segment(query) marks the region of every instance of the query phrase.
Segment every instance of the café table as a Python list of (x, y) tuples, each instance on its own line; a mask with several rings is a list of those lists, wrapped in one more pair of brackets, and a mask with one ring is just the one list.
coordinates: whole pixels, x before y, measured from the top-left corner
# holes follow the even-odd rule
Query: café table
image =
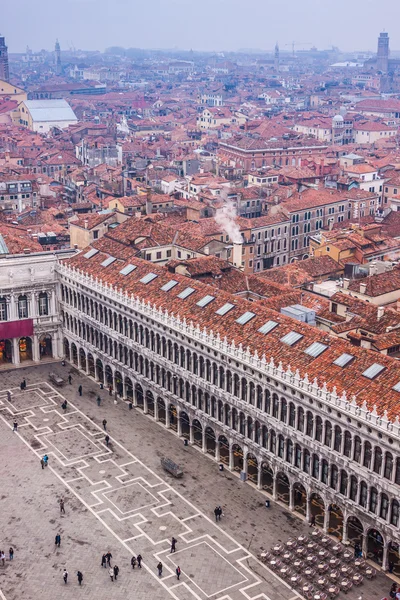
[(362, 583), (363, 579), (363, 577), (359, 574), (354, 574), (352, 578), (353, 581), (355, 585), (360, 585)]
[(299, 576), (297, 575), (292, 575), (290, 578), (290, 582), (293, 584), (297, 583), (298, 579), (299, 581)]
[(352, 553), (346, 550), (343, 554), (343, 558), (345, 561), (349, 561), (353, 557)]
[(297, 551), (295, 551), (298, 556), (300, 556), (304, 555), (306, 551), (304, 547), (300, 547), (295, 550)]
[(315, 595), (314, 593), (313, 600), (325, 600), (326, 598), (326, 594), (320, 593), (316, 593)]
[(338, 558), (333, 558), (329, 559), (329, 566), (334, 567), (338, 566), (338, 565), (340, 562)]
[(286, 566), (284, 566), (280, 568), (279, 571), (282, 575), (286, 575), (289, 571), (289, 568)]
[(276, 545), (272, 548), (272, 552), (277, 555), (282, 551), (282, 546), (280, 545)]
[(311, 535), (314, 537), (312, 538), (316, 538), (320, 537), (321, 534), (319, 530), (317, 529), (313, 529), (313, 532), (312, 530)]
[(291, 560), (292, 558), (292, 554), (290, 552), (286, 552), (282, 555), (282, 559), (286, 562)]
[(305, 562), (306, 560), (307, 564), (311, 564), (315, 562), (316, 562), (316, 557), (313, 555), (308, 555), (305, 559)]
[(324, 587), (326, 585), (327, 581), (325, 577), (319, 577), (317, 581), (317, 582), (320, 587)]
[(332, 597), (336, 596), (339, 592), (339, 589), (337, 587), (331, 586), (328, 588), (328, 592), (331, 597)]
[(340, 553), (342, 548), (341, 548), (340, 544), (336, 544), (332, 547), (332, 551), (336, 554), (339, 554)]
[(296, 559), (293, 563), (293, 565), (294, 569), (299, 570), (301, 569), (303, 565), (303, 561)]
[(328, 537), (325, 536), (320, 539), (319, 543), (324, 546), (328, 545), (330, 540)]
[(329, 566), (325, 563), (320, 562), (317, 566), (319, 572), (323, 572), (327, 571), (328, 567)]
[(342, 565), (340, 568), (340, 572), (343, 574), (348, 574), (351, 570), (350, 566), (346, 565)]
[(318, 551), (318, 557), (323, 558), (325, 558), (326, 557), (328, 553), (327, 550), (323, 549)]
[(297, 540), (299, 541), (297, 542), (303, 543), (307, 540), (307, 536), (301, 535), (299, 536), (298, 536)]
[(286, 546), (289, 548), (292, 548), (296, 546), (296, 541), (291, 539), (290, 539), (286, 542)]
[(311, 541), (306, 544), (306, 548), (309, 550), (312, 550), (316, 548), (316, 542), (312, 541)]
[(281, 562), (276, 559), (273, 559), (269, 561), (269, 565), (273, 568), (275, 568), (279, 567), (280, 563)]
[(368, 567), (365, 571), (365, 574), (368, 579), (371, 579), (375, 574), (375, 570), (371, 568)]
[(312, 577), (314, 573), (314, 570), (310, 568), (306, 568), (308, 569), (305, 569), (304, 574), (306, 577)]
[(338, 575), (337, 571), (333, 571), (329, 574), (329, 578), (334, 581), (336, 581), (338, 579)]
[(360, 568), (364, 567), (366, 563), (365, 562), (363, 559), (359, 558), (357, 558), (356, 560), (355, 558), (354, 565), (355, 567)]

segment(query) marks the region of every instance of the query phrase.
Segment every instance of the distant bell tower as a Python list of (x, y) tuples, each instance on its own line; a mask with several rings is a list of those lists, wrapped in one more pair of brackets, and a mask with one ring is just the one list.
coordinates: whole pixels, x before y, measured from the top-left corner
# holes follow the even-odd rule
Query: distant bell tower
[(60, 45), (57, 38), (55, 45), (55, 66), (56, 74), (59, 75), (61, 74), (61, 56)]
[(8, 53), (8, 49), (5, 43), (5, 37), (0, 35), (0, 79), (4, 81), (9, 81), (9, 72)]
[(389, 38), (388, 33), (382, 32), (378, 38), (377, 61), (376, 66), (377, 70), (386, 73), (388, 72), (389, 50)]
[(275, 46), (274, 59), (274, 65), (275, 71), (279, 71), (279, 48), (278, 41)]

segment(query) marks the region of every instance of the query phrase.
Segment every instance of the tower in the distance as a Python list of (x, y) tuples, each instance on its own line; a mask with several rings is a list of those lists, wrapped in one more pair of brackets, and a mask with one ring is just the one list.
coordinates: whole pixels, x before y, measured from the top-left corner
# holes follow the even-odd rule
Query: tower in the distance
[(59, 75), (61, 74), (61, 56), (60, 45), (57, 38), (55, 45), (55, 66), (56, 74)]
[(388, 72), (389, 50), (389, 38), (388, 33), (382, 32), (378, 38), (377, 61), (376, 66), (377, 70), (386, 73)]
[(5, 37), (0, 35), (0, 79), (4, 81), (9, 81), (9, 72), (8, 53), (8, 49), (5, 43)]
[(279, 48), (278, 41), (275, 46), (274, 59), (274, 65), (275, 71), (279, 71)]

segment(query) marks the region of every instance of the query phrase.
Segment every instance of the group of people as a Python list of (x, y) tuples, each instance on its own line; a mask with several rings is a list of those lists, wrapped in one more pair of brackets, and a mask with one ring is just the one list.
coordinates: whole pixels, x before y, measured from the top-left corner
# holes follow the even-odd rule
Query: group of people
[(390, 598), (392, 598), (396, 600), (400, 600), (400, 588), (397, 583), (393, 583), (389, 594)]
[[(82, 572), (78, 571), (77, 571), (76, 576), (77, 574), (77, 576), (78, 583), (81, 587), (83, 579), (83, 575)], [(66, 569), (64, 569), (63, 574), (63, 579), (65, 584), (67, 584), (69, 575)]]
[[(3, 567), (5, 564), (5, 554), (3, 550), (0, 550), (0, 561)], [(11, 546), (9, 549), (9, 560), (11, 561), (13, 560), (14, 552), (13, 548)]]
[(25, 378), (21, 381), (20, 385), (20, 389), (21, 391), (25, 390), (27, 385), (26, 382)]
[(108, 552), (102, 555), (101, 563), (101, 567), (107, 568), (108, 566), (108, 571), (111, 581), (117, 581), (118, 576), (119, 572), (119, 567), (115, 564), (112, 568), (111, 561), (112, 555), (110, 551), (108, 551)]
[(222, 509), (221, 506), (217, 506), (214, 510), (214, 513), (216, 522), (221, 520), (222, 513)]

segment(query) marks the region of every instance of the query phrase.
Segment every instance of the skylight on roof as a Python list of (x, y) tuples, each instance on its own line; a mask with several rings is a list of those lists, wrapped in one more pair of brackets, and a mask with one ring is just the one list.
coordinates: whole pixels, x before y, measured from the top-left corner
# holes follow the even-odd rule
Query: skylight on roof
[(268, 333), (278, 326), (278, 323), (274, 321), (270, 320), (269, 321), (259, 328), (258, 331), (259, 332), (263, 334), (267, 334)]
[(395, 391), (400, 392), (400, 382), (398, 382), (392, 389)]
[(306, 354), (313, 357), (317, 357), (325, 351), (328, 347), (327, 345), (319, 342), (315, 342), (309, 346), (305, 351)]
[(195, 292), (195, 289), (190, 287), (186, 287), (181, 293), (179, 293), (177, 297), (181, 299), (185, 299)]
[(333, 363), (334, 364), (338, 366), (343, 367), (347, 366), (354, 358), (354, 356), (346, 353), (344, 353), (338, 357)]
[(283, 337), (282, 337), (280, 341), (290, 346), (292, 346), (300, 340), (303, 336), (303, 335), (293, 331), (291, 331)]
[(216, 311), (216, 314), (222, 316), (226, 314), (232, 309), (233, 309), (235, 305), (230, 303), (226, 303)]
[(136, 265), (128, 264), (121, 270), (120, 269), (120, 274), (124, 275), (125, 276), (129, 274), (137, 268)]
[(169, 281), (161, 287), (161, 290), (164, 291), (168, 291), (170, 290), (177, 285), (178, 285), (178, 281), (174, 280), (171, 280)]
[(236, 323), (243, 325), (245, 324), (255, 317), (255, 313), (253, 313), (248, 311), (243, 314), (237, 319), (236, 318)]
[(142, 278), (140, 280), (141, 283), (147, 284), (154, 280), (154, 279), (158, 277), (158, 275), (150, 272), (150, 273), (147, 274)]
[(84, 255), (85, 258), (89, 259), (95, 255), (100, 251), (98, 250), (93, 248), (86, 253)]
[(205, 307), (215, 299), (215, 297), (211, 295), (206, 295), (206, 296), (199, 300), (196, 304), (198, 306), (202, 308), (204, 308)]
[(367, 369), (361, 374), (369, 379), (373, 379), (379, 375), (385, 368), (385, 367), (377, 363), (374, 363)]
[(101, 263), (101, 266), (106, 267), (110, 265), (117, 260), (116, 259), (116, 258), (112, 256), (110, 256)]

